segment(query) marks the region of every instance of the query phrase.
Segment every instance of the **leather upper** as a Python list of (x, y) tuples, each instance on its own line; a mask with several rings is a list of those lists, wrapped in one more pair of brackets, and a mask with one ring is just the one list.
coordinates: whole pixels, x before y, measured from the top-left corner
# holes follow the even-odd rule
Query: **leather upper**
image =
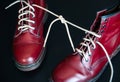
[[(19, 25), (17, 25), (15, 35), (13, 42), (13, 50), (16, 63), (20, 64), (21, 65), (27, 65), (32, 64), (38, 60), (40, 58), (43, 48), (44, 39), (43, 34), (43, 24), (45, 12), (42, 10), (38, 8), (33, 6), (33, 8), (36, 10), (33, 12), (35, 15), (35, 17), (34, 17), (31, 15), (26, 15), (25, 17), (29, 18), (31, 20), (35, 21), (35, 23), (27, 22), (28, 21), (24, 22), (23, 21), (23, 24), (30, 25), (32, 27), (34, 27), (34, 30), (30, 29), (26, 30), (27, 31), (22, 32), (19, 30), (18, 29)], [(26, 0), (32, 7), (32, 4), (41, 5), (39, 6), (45, 7), (46, 5), (45, 6), (45, 1), (43, 0)], [(20, 7), (23, 7), (21, 6), (25, 4), (22, 3), (21, 2)], [(30, 9), (26, 9), (23, 11), (28, 10)], [(21, 26), (22, 24), (22, 23), (20, 24)]]
[[(106, 65), (108, 61), (104, 51), (103, 50), (96, 42), (99, 41), (104, 46), (108, 53), (111, 58), (115, 55), (116, 55), (115, 53), (120, 45), (120, 12), (115, 13), (112, 15), (106, 18), (102, 18), (102, 16), (107, 15), (107, 10), (103, 10), (103, 11), (98, 12), (95, 20), (91, 26), (90, 30), (95, 32), (102, 36), (100, 37), (102, 38), (98, 38), (94, 36), (89, 35), (92, 37), (93, 37), (96, 47), (94, 50), (91, 45), (90, 47), (91, 55), (87, 55), (87, 51), (88, 52), (87, 50), (86, 53), (88, 60), (87, 62), (84, 57), (80, 56), (80, 54), (76, 52), (73, 53), (62, 61), (56, 68), (53, 73), (53, 77), (52, 78), (54, 82), (87, 82), (93, 80), (102, 72)], [(81, 48), (81, 46), (78, 46), (78, 48)], [(84, 48), (85, 50), (84, 46), (82, 49)]]

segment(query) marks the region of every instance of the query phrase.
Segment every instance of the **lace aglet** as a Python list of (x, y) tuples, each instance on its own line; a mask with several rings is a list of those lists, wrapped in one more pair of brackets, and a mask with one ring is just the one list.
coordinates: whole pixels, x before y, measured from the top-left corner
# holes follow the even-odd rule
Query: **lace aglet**
[(10, 7), (8, 6), (6, 7), (4, 8), (7, 9)]

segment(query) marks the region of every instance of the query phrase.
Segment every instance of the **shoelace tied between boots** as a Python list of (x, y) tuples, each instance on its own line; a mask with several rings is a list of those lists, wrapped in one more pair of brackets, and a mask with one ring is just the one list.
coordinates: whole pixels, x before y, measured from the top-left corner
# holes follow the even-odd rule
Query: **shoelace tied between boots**
[[(35, 22), (26, 18), (22, 17), (27, 14), (31, 14), (34, 18), (35, 17), (34, 13), (34, 9), (33, 6), (43, 10), (51, 14), (56, 17), (57, 17), (57, 18), (53, 20), (50, 24), (48, 28), (48, 31), (46, 35), (45, 40), (43, 47), (47, 46), (46, 45), (47, 40), (52, 26), (54, 23), (60, 20), (62, 24), (64, 24), (66, 28), (67, 34), (72, 48), (74, 52), (77, 51), (80, 55), (80, 56), (84, 57), (87, 62), (88, 60), (84, 50), (81, 50), (77, 48), (75, 49), (71, 36), (69, 31), (68, 24), (81, 30), (85, 32), (86, 33), (88, 33), (88, 35), (91, 35), (95, 37), (99, 38), (102, 36), (100, 35), (99, 35), (96, 33), (85, 29), (65, 19), (64, 19), (62, 15), (58, 15), (51, 11), (41, 6), (39, 6), (35, 4), (29, 5), (29, 3), (28, 3), (24, 0), (18, 0), (14, 2), (5, 8), (6, 9), (7, 9), (12, 6), (16, 4), (16, 3), (23, 2), (27, 5), (28, 6), (26, 6), (19, 10), (19, 14), (18, 18), (20, 19), (18, 23), (19, 24), (23, 22), (23, 21), (27, 21), (33, 23)], [(105, 48), (100, 42), (96, 41), (96, 42), (103, 50), (106, 55), (107, 58), (111, 69), (111, 74), (109, 82), (112, 82), (113, 74), (114, 72), (112, 63), (107, 51)], [(28, 25), (22, 25), (17, 29), (20, 30), (22, 32), (28, 29), (30, 29), (34, 30), (34, 27), (32, 27)], [(94, 49), (96, 46), (92, 38), (90, 36), (89, 38), (85, 38), (82, 40), (89, 42), (90, 42)], [(81, 43), (81, 45), (86, 46), (88, 50), (88, 54), (91, 55), (90, 46), (88, 43), (83, 43), (85, 42)], [(32, 11), (29, 11), (21, 12), (25, 9), (29, 7)]]

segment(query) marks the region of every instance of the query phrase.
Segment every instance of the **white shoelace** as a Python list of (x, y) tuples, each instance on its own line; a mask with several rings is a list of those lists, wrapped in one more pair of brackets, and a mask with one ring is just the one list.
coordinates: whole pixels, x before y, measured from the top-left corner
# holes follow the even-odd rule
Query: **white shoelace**
[[(28, 18), (31, 14), (34, 19), (35, 16), (34, 11), (36, 10), (29, 4), (30, 3), (23, 0), (18, 0), (14, 2), (4, 9), (7, 9), (17, 3), (21, 2), (22, 7), (19, 11), (18, 20), (19, 18), (18, 25), (19, 26), (18, 29), (20, 32), (20, 33), (16, 35), (16, 37), (22, 33), (23, 32), (29, 29), (34, 30), (35, 28), (27, 24), (24, 24), (24, 22), (26, 22), (33, 23), (34, 25), (35, 21), (28, 19), (30, 18)], [(30, 15), (28, 17), (24, 15)]]
[[(31, 20), (30, 20), (27, 18), (23, 18), (24, 15), (28, 14), (32, 14), (33, 17), (35, 17), (34, 11), (35, 11), (33, 7), (36, 7), (45, 11), (51, 14), (56, 17), (57, 17), (57, 18), (53, 20), (50, 24), (48, 28), (48, 31), (46, 35), (43, 47), (47, 46), (46, 45), (47, 40), (52, 26), (54, 23), (60, 20), (62, 24), (64, 24), (66, 28), (67, 34), (72, 48), (75, 53), (75, 50), (82, 56), (87, 60), (87, 58), (85, 53), (82, 49), (82, 52), (81, 50), (76, 48), (76, 50), (73, 44), (72, 38), (71, 38), (68, 26), (68, 24), (81, 30), (84, 31), (84, 32), (92, 35), (99, 38), (102, 36), (100, 35), (99, 35), (94, 32), (92, 32), (81, 27), (75, 24), (71, 23), (71, 22), (64, 19), (62, 15), (58, 15), (51, 11), (41, 6), (34, 4), (30, 5), (29, 3), (24, 0), (18, 0), (14, 2), (10, 4), (10, 5), (5, 8), (6, 9), (7, 9), (15, 4), (20, 2), (22, 3), (22, 7), (19, 11), (20, 15), (17, 17), (21, 20), (17, 23), (20, 25), (21, 21), (23, 24), (23, 21), (32, 22), (30, 23), (35, 23), (35, 21)], [(105, 48), (100, 42), (96, 41), (97, 44), (102, 48), (105, 53), (109, 63), (111, 70), (111, 74), (109, 82), (112, 82), (113, 74), (114, 72), (112, 63), (107, 51)], [(32, 27), (29, 25), (23, 25), (17, 28), (19, 29), (17, 30), (21, 29), (21, 33), (22, 32), (26, 30), (30, 29), (34, 30), (34, 27)], [(89, 38), (84, 38), (85, 42), (86, 41), (92, 42), (91, 43), (93, 46), (94, 49), (96, 46), (94, 42), (91, 38), (87, 39)], [(81, 43), (81, 45), (86, 46), (88, 49), (88, 54), (91, 55), (90, 47), (91, 46), (85, 43)], [(30, 8), (28, 9), (30, 10), (26, 11), (23, 10), (27, 8)], [(27, 6), (24, 7), (23, 3), (25, 3)], [(30, 11), (31, 10), (33, 11)]]
[[(88, 52), (86, 52), (83, 50), (76, 48), (76, 50), (79, 54), (81, 56), (86, 59), (85, 60), (87, 63), (89, 61), (87, 57), (92, 55), (91, 53), (90, 46), (91, 45), (94, 50), (96, 47), (95, 43), (91, 37), (89, 36), (88, 38), (84, 38), (82, 39), (86, 42), (81, 43), (81, 46), (83, 46), (87, 47)], [(114, 72), (112, 63), (108, 53), (104, 46), (99, 42), (97, 40), (96, 42), (103, 50), (108, 60), (111, 70), (111, 74), (109, 82), (112, 82)], [(89, 44), (90, 41), (91, 44)], [(99, 38), (99, 37), (98, 36), (98, 38)], [(86, 53), (87, 53), (87, 54), (86, 55)], [(87, 55), (88, 55), (89, 56), (87, 56)]]

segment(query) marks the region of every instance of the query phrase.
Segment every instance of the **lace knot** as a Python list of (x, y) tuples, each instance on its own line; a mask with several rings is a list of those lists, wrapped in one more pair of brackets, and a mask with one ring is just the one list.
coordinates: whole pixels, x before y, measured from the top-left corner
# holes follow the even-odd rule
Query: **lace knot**
[(65, 17), (64, 19), (62, 15), (60, 15), (59, 18), (61, 22), (62, 23), (66, 23)]

